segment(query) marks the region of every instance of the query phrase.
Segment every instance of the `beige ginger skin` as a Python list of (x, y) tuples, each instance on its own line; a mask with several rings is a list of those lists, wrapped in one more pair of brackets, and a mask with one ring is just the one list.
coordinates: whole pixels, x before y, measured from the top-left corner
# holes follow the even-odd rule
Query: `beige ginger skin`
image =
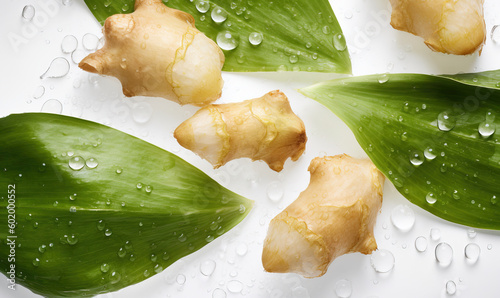
[(373, 233), (374, 226), (382, 203), (384, 177), (368, 159), (355, 159), (347, 155), (339, 155), (331, 157), (314, 158), (309, 167), (311, 177), (309, 186), (299, 196), (295, 201), (271, 221), (264, 244), (262, 259), (265, 270), (269, 272), (292, 272), (300, 274), (308, 278), (318, 277), (325, 274), (330, 263), (336, 258), (344, 254), (355, 252), (369, 254), (378, 248)]
[(124, 94), (129, 97), (141, 95), (146, 96), (163, 97), (181, 104), (192, 104), (198, 106), (203, 106), (212, 102), (220, 97), (223, 84), (221, 70), (225, 60), (222, 50), (210, 39), (194, 27), (194, 17), (184, 12), (169, 8), (163, 4), (161, 0), (135, 0), (135, 12), (128, 14), (120, 14), (111, 16), (105, 20), (103, 32), (106, 41), (104, 47), (86, 57), (79, 63), (79, 67), (86, 71), (116, 77), (121, 81)]
[(483, 11), (483, 4), (484, 0), (390, 0), (392, 7), (392, 13), (391, 24), (395, 29), (408, 32), (421, 37), (425, 39), (425, 44), (434, 51), (451, 54), (460, 55), (467, 55), (481, 49), (486, 39), (486, 29)]
[(174, 136), (180, 145), (194, 152), (211, 163), (215, 169), (234, 159), (246, 157), (255, 160), (264, 160), (274, 171), (281, 171), (285, 162), (289, 157), (295, 162), (304, 152), (307, 139), (304, 125), (302, 121), (292, 110), (286, 96), (281, 91), (272, 91), (259, 98), (244, 101), (239, 103), (221, 104), (212, 104), (201, 109), (194, 115), (179, 125), (175, 131)]

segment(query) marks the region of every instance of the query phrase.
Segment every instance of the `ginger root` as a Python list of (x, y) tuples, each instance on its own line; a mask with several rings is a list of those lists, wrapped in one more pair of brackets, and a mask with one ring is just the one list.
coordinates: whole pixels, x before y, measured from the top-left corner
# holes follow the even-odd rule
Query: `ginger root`
[(333, 157), (313, 158), (308, 170), (311, 174), (310, 184), (293, 203), (271, 221), (264, 244), (262, 259), (265, 270), (269, 272), (293, 272), (298, 273), (308, 278), (318, 277), (325, 274), (330, 263), (336, 258), (346, 253), (357, 252), (369, 254), (378, 248), (373, 234), (373, 230), (382, 202), (384, 177), (376, 168), (370, 160), (355, 159), (347, 155), (338, 155)]
[(210, 162), (215, 169), (234, 159), (246, 157), (256, 160), (264, 160), (274, 171), (281, 171), (286, 160), (290, 157), (295, 162), (304, 152), (307, 139), (303, 122), (291, 109), (287, 98), (281, 91), (272, 91), (262, 97), (237, 103), (209, 105), (201, 109), (194, 115), (179, 125), (175, 131), (174, 136), (180, 145), (194, 152)]
[(210, 39), (194, 27), (194, 17), (184, 12), (169, 8), (163, 4), (161, 0), (135, 0), (135, 12), (128, 14), (111, 15), (105, 22), (103, 32), (106, 41), (103, 48), (89, 55), (79, 63), (79, 67), (88, 72), (114, 76), (121, 81), (124, 95), (131, 97), (137, 95), (163, 97), (181, 104), (190, 104), (201, 106), (211, 103), (220, 97), (223, 84), (221, 70), (225, 60), (222, 50)]
[(390, 0), (393, 9), (392, 12), (391, 24), (394, 29), (408, 32), (421, 37), (425, 39), (425, 44), (434, 51), (458, 55), (467, 55), (481, 49), (486, 39), (486, 29), (483, 11), (483, 4), (484, 0)]

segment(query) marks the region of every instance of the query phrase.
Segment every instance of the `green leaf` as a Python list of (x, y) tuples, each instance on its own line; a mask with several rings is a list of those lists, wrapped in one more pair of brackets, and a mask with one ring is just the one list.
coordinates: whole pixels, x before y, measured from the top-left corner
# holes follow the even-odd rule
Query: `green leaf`
[[(226, 58), (223, 70), (239, 72), (248, 71), (275, 71), (279, 70), (347, 73), (351, 74), (351, 63), (341, 28), (333, 12), (328, 0), (237, 0), (233, 1), (217, 0), (208, 1), (200, 0), (191, 1), (181, 0), (169, 0), (166, 5), (186, 12), (194, 16), (197, 28), (216, 42), (218, 34), (227, 30), (239, 40), (239, 44), (234, 50), (224, 51)], [(129, 13), (133, 11), (135, 1), (131, 0), (85, 0), (85, 2), (98, 21), (102, 24), (106, 18), (114, 14), (123, 13)], [(227, 19), (220, 24), (215, 23), (211, 16), (217, 8), (222, 8), (227, 14)], [(250, 34), (255, 32), (262, 34), (264, 40), (258, 45), (252, 45), (249, 41)], [(205, 9), (197, 9), (197, 6), (210, 5), (206, 13), (200, 13)]]
[[(139, 282), (162, 271), (178, 259), (194, 252), (229, 230), (241, 221), (251, 209), (252, 202), (222, 187), (205, 174), (180, 158), (155, 146), (106, 126), (75, 118), (51, 114), (34, 113), (13, 115), (0, 119), (0, 183), (2, 190), (0, 202), (0, 217), (6, 224), (10, 213), (17, 223), (12, 233), (4, 226), (0, 231), (0, 270), (9, 277), (10, 264), (15, 264), (15, 281), (39, 294), (51, 297), (90, 296), (119, 289)], [(15, 262), (10, 260), (11, 249), (9, 241), (15, 241)]]
[(469, 73), (449, 75), (441, 75), (441, 77), (449, 78), (465, 84), (489, 88), (500, 89), (500, 70), (494, 70), (492, 71), (488, 71), (476, 73)]
[(324, 82), (302, 89), (301, 92), (326, 106), (344, 121), (354, 133), (359, 143), (374, 163), (409, 201), (438, 216), (449, 221), (478, 228), (500, 229), (500, 136), (500, 94), (498, 90), (478, 87), (436, 76), (413, 74), (391, 74), (348, 78)]

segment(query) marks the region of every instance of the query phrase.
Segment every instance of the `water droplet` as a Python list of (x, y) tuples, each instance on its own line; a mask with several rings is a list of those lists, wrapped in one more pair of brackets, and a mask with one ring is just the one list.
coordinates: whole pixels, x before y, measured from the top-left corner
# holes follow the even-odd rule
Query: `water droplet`
[(196, 9), (201, 13), (205, 13), (209, 10), (210, 6), (210, 2), (208, 1), (202, 0), (198, 0), (196, 3)]
[(187, 239), (186, 235), (182, 234), (178, 237), (178, 241), (181, 242), (185, 242)]
[(73, 156), (69, 161), (69, 163), (68, 164), (71, 169), (77, 171), (82, 169), (85, 165), (85, 161), (82, 157), (78, 156)]
[(493, 42), (497, 44), (500, 44), (500, 25), (494, 25), (492, 28), (490, 36)]
[(496, 126), (495, 123), (491, 122), (492, 123), (485, 121), (481, 123), (480, 122), (478, 129), (479, 134), (483, 137), (485, 138), (489, 137), (494, 134), (496, 130)]
[(441, 237), (441, 231), (439, 229), (435, 228), (431, 228), (430, 233), (430, 238), (434, 241), (438, 241)]
[(212, 298), (226, 298), (227, 296), (226, 292), (222, 289), (220, 288), (216, 288), (212, 293)]
[(240, 243), (236, 248), (236, 252), (239, 256), (243, 256), (247, 253), (248, 249), (247, 245), (244, 243)]
[(143, 185), (141, 182), (139, 182), (136, 184), (136, 188), (139, 190), (142, 189)]
[(433, 160), (436, 156), (433, 149), (429, 147), (424, 150), (424, 154), (425, 158), (429, 160)]
[(141, 102), (136, 104), (135, 104), (132, 110), (132, 114), (133, 120), (137, 123), (142, 124), (147, 122), (150, 120), (153, 113), (153, 109), (149, 103), (145, 102)]
[(238, 46), (239, 42), (237, 38), (238, 36), (234, 34), (230, 31), (226, 30), (227, 31), (222, 31), (217, 34), (217, 38), (216, 39), (217, 43), (221, 49), (229, 51), (234, 49)]
[(75, 49), (71, 54), (71, 59), (73, 63), (78, 64), (83, 60), (83, 58), (87, 56), (87, 53), (83, 50), (79, 49)]
[(51, 61), (49, 68), (40, 76), (40, 79), (51, 78), (58, 78), (63, 77), (68, 74), (68, 73), (70, 69), (70, 65), (67, 59), (62, 57), (58, 57)]
[(73, 235), (67, 236), (67, 243), (70, 245), (76, 245), (78, 242), (78, 237), (76, 235), (72, 234)]
[(353, 13), (352, 10), (348, 9), (344, 11), (344, 17), (347, 19), (351, 19), (353, 17)]
[(423, 152), (418, 151), (414, 151), (410, 156), (410, 161), (414, 166), (418, 166), (422, 164), (423, 164), (424, 160), (424, 154), (421, 153)]
[(112, 231), (108, 228), (107, 228), (104, 233), (106, 237), (107, 236), (108, 237), (112, 235)]
[(22, 11), (22, 16), (25, 20), (30, 21), (34, 18), (35, 14), (35, 7), (32, 5), (25, 5)]
[(205, 239), (207, 243), (209, 243), (213, 241), (215, 239), (214, 236), (210, 235), (208, 235)]
[(45, 91), (45, 87), (40, 85), (41, 86), (36, 87), (35, 92), (34, 90), (33, 97), (34, 99), (38, 99), (40, 98), (44, 95)]
[(427, 203), (432, 204), (436, 203), (437, 200), (434, 194), (430, 192), (430, 194), (429, 192), (426, 196), (426, 199)]
[(351, 281), (344, 279), (340, 279), (342, 280), (337, 281), (335, 285), (335, 292), (338, 297), (343, 298), (347, 298), (351, 296), (352, 292), (352, 286)]
[(417, 251), (421, 252), (425, 252), (427, 248), (427, 239), (425, 237), (421, 236), (420, 236), (416, 238), (415, 243), (415, 247)]
[(183, 285), (186, 281), (186, 279), (185, 275), (181, 274), (180, 274), (178, 275), (177, 276), (176, 281), (179, 285)]
[(267, 188), (267, 195), (269, 199), (273, 202), (277, 202), (281, 200), (284, 192), (282, 184), (280, 181), (274, 181), (270, 183)]
[(103, 273), (107, 273), (109, 271), (110, 267), (110, 265), (106, 263), (103, 263), (100, 267), (101, 272)]
[(73, 0), (62, 0), (62, 4), (65, 6), (67, 6), (71, 5)]
[(455, 282), (454, 282), (450, 280), (448, 282), (447, 280), (446, 287), (446, 291), (448, 295), (454, 295), (456, 292), (456, 286)]
[(229, 292), (234, 293), (240, 293), (243, 289), (243, 285), (240, 281), (236, 280), (231, 280), (227, 282), (227, 288)]
[(212, 275), (216, 267), (216, 262), (212, 260), (208, 260), (201, 263), (200, 264), (200, 271), (203, 275), (208, 276)]
[(337, 33), (339, 34), (334, 34), (333, 39), (333, 44), (336, 50), (337, 49), (338, 51), (342, 51), (346, 50), (347, 46), (347, 44), (344, 35), (341, 33)]
[(497, 198), (494, 194), (490, 200), (491, 204), (496, 205), (497, 203)]
[(40, 262), (39, 258), (35, 258), (32, 263), (34, 265), (32, 266), (38, 267), (40, 263)]
[(49, 99), (42, 105), (41, 112), (57, 114), (61, 114), (63, 109), (61, 102), (56, 99)]
[(122, 247), (120, 247), (117, 254), (120, 258), (122, 258), (126, 256), (126, 250)]
[(263, 34), (258, 32), (253, 32), (249, 34), (249, 41), (252, 45), (256, 46), (261, 44), (263, 40)]
[(218, 24), (222, 23), (223, 22), (227, 19), (228, 15), (228, 13), (222, 8), (218, 6), (215, 6), (212, 11), (211, 13), (211, 17), (214, 22)]
[(61, 48), (62, 52), (68, 54), (72, 53), (76, 50), (78, 45), (78, 41), (76, 37), (72, 35), (66, 35), (63, 39), (61, 44)]
[(455, 126), (456, 125), (456, 121), (451, 112), (445, 111), (443, 112), (442, 112), (438, 115), (437, 120), (438, 128), (442, 131), (448, 131), (452, 130)]
[(438, 263), (442, 266), (448, 266), (452, 263), (453, 257), (453, 249), (448, 243), (442, 242), (436, 246), (435, 251), (435, 257)]
[(105, 222), (104, 224), (103, 220), (99, 220), (97, 224), (97, 228), (99, 231), (103, 231), (105, 227)]
[(389, 75), (387, 73), (379, 75), (378, 80), (379, 83), (381, 84), (385, 83), (389, 81)]
[(475, 238), (477, 234), (475, 230), (471, 228), (467, 230), (467, 234), (470, 239), (474, 239)]
[(492, 244), (488, 244), (487, 247), (488, 250), (491, 250), (492, 248)]
[(150, 193), (152, 192), (153, 188), (151, 185), (147, 185), (145, 188), (145, 192), (149, 194)]
[(383, 249), (379, 249), (372, 253), (372, 254), (370, 258), (371, 264), (375, 271), (381, 273), (385, 273), (391, 271), (394, 266), (395, 260), (393, 255), (390, 251)]
[(115, 284), (119, 282), (121, 278), (121, 276), (118, 272), (114, 271), (110, 274), (109, 280), (111, 284)]
[(467, 261), (471, 263), (476, 263), (479, 257), (481, 251), (479, 245), (478, 245), (475, 243), (470, 243), (468, 244), (467, 244), (464, 251)]
[(46, 245), (42, 244), (43, 245), (39, 246), (38, 251), (43, 254), (44, 252), (45, 254), (46, 249)]
[(69, 209), (70, 212), (75, 213), (77, 210), (75, 206), (71, 206)]
[(243, 214), (244, 212), (245, 214), (246, 208), (243, 204), (242, 204), (240, 204), (239, 211), (239, 213)]
[(403, 231), (409, 231), (413, 226), (415, 222), (415, 215), (412, 209), (407, 205), (398, 205), (392, 209), (391, 216), (391, 220), (394, 226), (399, 229)]
[(94, 51), (97, 49), (99, 42), (99, 38), (95, 35), (91, 33), (86, 33), (82, 38), (82, 44), (85, 49), (89, 51)]
[(297, 63), (299, 59), (297, 55), (291, 55), (289, 58), (289, 62), (293, 64)]
[(97, 168), (98, 164), (97, 160), (93, 158), (88, 158), (90, 159), (86, 160), (86, 166), (91, 169)]

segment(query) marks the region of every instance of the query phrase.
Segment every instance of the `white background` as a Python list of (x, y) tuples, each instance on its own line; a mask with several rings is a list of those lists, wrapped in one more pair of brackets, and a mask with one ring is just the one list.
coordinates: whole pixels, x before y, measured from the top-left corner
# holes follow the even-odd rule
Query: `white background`
[[(140, 97), (124, 98), (118, 80), (88, 74), (79, 69), (61, 49), (63, 36), (73, 35), (79, 39), (78, 49), (82, 50), (82, 37), (86, 32), (101, 36), (101, 28), (89, 11), (82, 0), (71, 0), (69, 6), (63, 6), (59, 0), (57, 12), (44, 18), (27, 22), (20, 17), (23, 7), (28, 4), (34, 5), (39, 17), (43, 16), (41, 4), (51, 0), (4, 0), (0, 12), (0, 51), (2, 64), (0, 70), (0, 116), (21, 112), (39, 111), (46, 100), (57, 99), (63, 104), (62, 113), (103, 123), (139, 137), (181, 156), (230, 189), (256, 202), (253, 210), (239, 226), (197, 252), (179, 261), (161, 273), (141, 283), (100, 297), (211, 297), (215, 288), (223, 289), (229, 297), (336, 297), (335, 284), (343, 278), (352, 283), (352, 297), (446, 297), (445, 284), (450, 279), (457, 284), (456, 297), (500, 297), (500, 232), (477, 230), (477, 237), (469, 238), (467, 227), (446, 222), (412, 205), (401, 196), (390, 183), (386, 183), (383, 207), (375, 228), (375, 234), (379, 248), (391, 251), (395, 257), (394, 269), (388, 274), (377, 274), (370, 265), (370, 257), (356, 253), (340, 257), (333, 262), (325, 276), (314, 279), (304, 279), (294, 274), (265, 274), (260, 261), (263, 241), (269, 221), (296, 198), (309, 182), (308, 164), (316, 156), (346, 153), (355, 157), (366, 157), (345, 124), (332, 113), (318, 103), (299, 94), (296, 89), (324, 80), (339, 77), (333, 74), (297, 73), (223, 73), (225, 83), (220, 103), (233, 102), (258, 97), (273, 89), (280, 89), (289, 97), (293, 109), (304, 121), (309, 139), (305, 154), (295, 163), (288, 161), (280, 174), (272, 171), (263, 163), (240, 159), (214, 171), (208, 163), (178, 145), (172, 135), (173, 130), (196, 111), (196, 107), (182, 107), (165, 99)], [(388, 0), (338, 0), (331, 3), (347, 38), (355, 75), (406, 72), (435, 74), (480, 71), (500, 68), (500, 44), (493, 43), (489, 34), (493, 26), (500, 23), (500, 4), (494, 0), (487, 0), (484, 5), (488, 37), (481, 55), (458, 57), (431, 52), (418, 37), (394, 30), (389, 24), (390, 8)], [(399, 204), (409, 205), (416, 215), (415, 225), (408, 233), (401, 232), (391, 224), (390, 215), (392, 209)], [(67, 76), (57, 79), (39, 79), (55, 57), (66, 57), (72, 68)], [(448, 242), (454, 250), (452, 264), (445, 268), (438, 266), (434, 256), (434, 248), (440, 242)], [(6, 277), (0, 284), (0, 297), (37, 297), (19, 285), (15, 292), (7, 289)], [(477, 243), (481, 249), (479, 261), (473, 265), (467, 263), (464, 256), (464, 246), (471, 242)], [(269, 183), (281, 186), (285, 195), (277, 202), (271, 201), (266, 194)], [(216, 268), (210, 278), (200, 274), (200, 264), (208, 260), (216, 261)], [(428, 248), (423, 254), (416, 251), (414, 241), (419, 235), (427, 238)], [(242, 282), (242, 290), (239, 294), (228, 291), (227, 282), (235, 280)], [(145, 124), (136, 121), (140, 111), (151, 111), (151, 118)], [(430, 228), (440, 229), (440, 241), (432, 241), (429, 236)], [(17, 46), (9, 39), (14, 33), (27, 39)], [(34, 99), (33, 94), (40, 85), (46, 89), (42, 98)], [(187, 281), (181, 286), (176, 280), (179, 275), (184, 275)]]

